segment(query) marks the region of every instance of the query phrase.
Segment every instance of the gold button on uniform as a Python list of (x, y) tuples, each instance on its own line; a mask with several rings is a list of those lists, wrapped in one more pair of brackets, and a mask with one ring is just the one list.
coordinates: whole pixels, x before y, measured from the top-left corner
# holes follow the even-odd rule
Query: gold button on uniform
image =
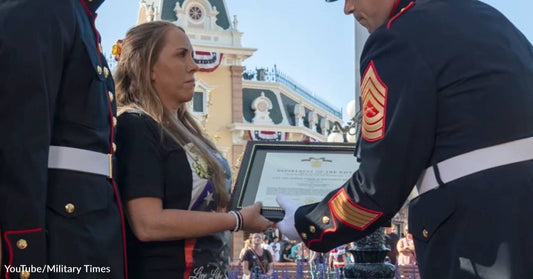
[(70, 214), (72, 214), (75, 210), (75, 206), (71, 203), (69, 203), (65, 205), (65, 211)]
[(117, 118), (115, 117), (114, 116), (112, 122), (113, 120), (113, 126), (114, 128), (117, 124)]
[(22, 279), (26, 279), (30, 278), (30, 272), (28, 271), (22, 271), (20, 274), (20, 278)]
[(116, 144), (114, 143), (112, 143), (112, 147), (113, 153), (115, 153), (117, 148)]
[(310, 226), (309, 229), (309, 230), (311, 233), (315, 233), (316, 229), (314, 226)]
[(106, 67), (103, 68), (104, 73), (104, 77), (107, 78), (109, 75), (109, 69)]
[(302, 239), (306, 240), (307, 238), (307, 234), (305, 233), (301, 233), (301, 235)]
[(102, 74), (102, 67), (98, 65), (96, 69), (97, 70), (97, 74), (100, 75)]
[(26, 248), (27, 248), (28, 244), (26, 240), (24, 239), (19, 239), (16, 243), (17, 248), (21, 249), (22, 250)]
[(112, 92), (110, 90), (108, 93), (110, 102), (113, 102), (114, 98), (114, 96)]
[(422, 232), (422, 234), (424, 238), (428, 238), (429, 234), (429, 233), (425, 228)]
[(326, 216), (323, 216), (322, 219), (322, 223), (327, 225), (328, 224), (330, 223), (330, 218)]

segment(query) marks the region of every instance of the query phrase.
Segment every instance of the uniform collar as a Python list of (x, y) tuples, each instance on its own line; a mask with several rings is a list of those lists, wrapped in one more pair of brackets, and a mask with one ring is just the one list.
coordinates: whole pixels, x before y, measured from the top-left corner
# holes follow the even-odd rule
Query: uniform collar
[(94, 13), (105, 0), (80, 0), (80, 1), (85, 3), (86, 7), (89, 9), (91, 13)]
[(411, 2), (415, 2), (415, 0), (395, 0), (395, 3), (392, 10), (391, 11), (389, 18), (391, 18), (395, 15), (400, 12), (402, 8), (404, 8)]

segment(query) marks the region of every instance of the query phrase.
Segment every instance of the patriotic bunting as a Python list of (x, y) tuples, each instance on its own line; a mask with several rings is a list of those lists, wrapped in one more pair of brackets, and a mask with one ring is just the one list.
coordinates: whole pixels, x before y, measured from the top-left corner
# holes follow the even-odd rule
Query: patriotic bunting
[(199, 67), (199, 71), (202, 72), (211, 72), (217, 69), (217, 68), (220, 64), (222, 60), (223, 54), (221, 53), (213, 52), (199, 51), (195, 51), (193, 57), (193, 58), (195, 62)]
[(287, 133), (279, 131), (266, 131), (252, 130), (254, 131), (249, 131), (249, 134), (252, 141), (285, 141), (287, 137)]

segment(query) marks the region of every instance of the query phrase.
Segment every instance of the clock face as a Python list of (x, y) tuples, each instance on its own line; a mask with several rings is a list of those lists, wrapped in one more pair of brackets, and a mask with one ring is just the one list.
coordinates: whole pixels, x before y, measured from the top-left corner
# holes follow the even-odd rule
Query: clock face
[(202, 9), (198, 6), (194, 5), (196, 6), (192, 6), (189, 10), (189, 17), (195, 21), (199, 21), (202, 19), (203, 15), (204, 14)]

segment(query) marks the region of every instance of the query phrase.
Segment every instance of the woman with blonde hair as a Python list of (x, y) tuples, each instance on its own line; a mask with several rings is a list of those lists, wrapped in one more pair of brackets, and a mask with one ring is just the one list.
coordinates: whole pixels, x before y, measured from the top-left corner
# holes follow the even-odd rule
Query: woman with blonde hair
[(245, 252), (251, 247), (251, 239), (249, 238), (244, 241), (244, 245), (240, 252), (239, 257), (239, 263), (242, 263)]
[(194, 75), (199, 70), (192, 57), (193, 51), (190, 42), (183, 29), (169, 22), (156, 21), (140, 25), (129, 30), (123, 44), (116, 72), (117, 96), (119, 111), (117, 134), (118, 181), (128, 218), (128, 250), (130, 273), (135, 278), (224, 278), (229, 258), (230, 231), (244, 230), (258, 232), (265, 230), (273, 224), (260, 215), (261, 204), (257, 203), (240, 211), (227, 212), (231, 179), (229, 166), (214, 144), (205, 136), (187, 109), (186, 103), (192, 99), (195, 85)]
[(250, 235), (250, 248), (244, 253), (242, 263), (243, 277), (244, 279), (255, 278), (265, 278), (265, 275), (269, 279), (273, 272), (273, 257), (271, 253), (266, 249), (262, 248), (261, 245), (263, 242), (264, 233), (254, 233)]

